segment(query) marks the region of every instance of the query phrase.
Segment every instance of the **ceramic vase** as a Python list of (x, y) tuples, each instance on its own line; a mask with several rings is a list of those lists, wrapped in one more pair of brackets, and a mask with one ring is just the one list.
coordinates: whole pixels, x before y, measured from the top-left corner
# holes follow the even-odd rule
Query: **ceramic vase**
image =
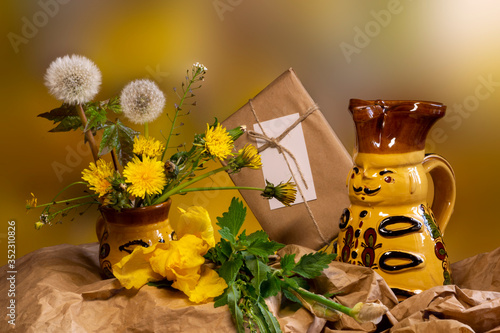
[(446, 106), (435, 102), (382, 100), (366, 101), (353, 99), (349, 107), (356, 127), (356, 145), (353, 158), (354, 165), (348, 176), (347, 186), (351, 205), (344, 210), (339, 222), (340, 230), (337, 246), (338, 260), (348, 263), (370, 267), (378, 272), (401, 300), (434, 286), (452, 283), (452, 279), (443, 234), (452, 213), (455, 201), (455, 178), (452, 168), (444, 158), (435, 154), (425, 154), (426, 136), (433, 124), (445, 114)]
[(170, 225), (168, 217), (169, 211), (171, 204), (171, 199), (161, 204), (146, 207), (123, 209), (120, 211), (104, 206), (100, 207), (101, 215), (98, 219), (96, 226), (96, 233), (100, 243), (99, 252), (99, 258), (101, 273), (105, 278), (109, 278), (113, 277), (112, 270), (112, 265), (116, 264), (125, 256), (131, 253), (135, 247), (139, 246), (148, 247), (158, 242), (164, 242), (168, 240), (173, 230)]

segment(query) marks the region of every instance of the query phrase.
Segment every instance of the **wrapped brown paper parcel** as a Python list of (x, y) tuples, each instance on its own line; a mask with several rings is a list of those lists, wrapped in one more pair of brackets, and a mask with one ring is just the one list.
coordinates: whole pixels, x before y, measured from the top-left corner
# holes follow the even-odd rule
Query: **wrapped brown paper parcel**
[[(269, 235), (271, 239), (286, 244), (295, 244), (314, 249), (318, 249), (329, 243), (338, 233), (338, 220), (343, 210), (349, 203), (346, 188), (346, 177), (352, 165), (352, 159), (292, 69), (289, 69), (280, 76), (250, 101), (224, 121), (223, 124), (228, 130), (245, 124), (247, 132), (235, 142), (236, 149), (242, 149), (248, 142), (265, 149), (261, 152), (263, 163), (263, 170), (243, 169), (241, 172), (229, 175), (236, 186), (252, 186), (264, 188), (266, 179), (277, 185), (281, 181), (286, 182), (290, 179), (299, 185), (296, 202), (289, 208), (273, 199), (274, 203), (264, 200), (258, 191), (240, 190), (241, 194), (262, 227)], [(280, 153), (277, 147), (251, 135), (253, 131), (265, 135), (272, 141), (288, 129), (295, 122), (296, 126), (277, 143), (285, 148)], [(297, 203), (302, 201), (301, 191), (306, 193), (306, 203)], [(267, 174), (273, 175), (275, 179), (268, 179)], [(271, 209), (271, 204), (279, 208)]]

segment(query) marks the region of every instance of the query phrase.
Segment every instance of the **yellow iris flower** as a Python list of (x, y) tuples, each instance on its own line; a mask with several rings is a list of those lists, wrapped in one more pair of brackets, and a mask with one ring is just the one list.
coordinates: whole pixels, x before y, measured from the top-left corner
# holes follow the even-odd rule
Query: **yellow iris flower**
[(126, 289), (134, 288), (138, 289), (148, 282), (161, 280), (165, 278), (173, 282), (172, 287), (184, 292), (192, 302), (200, 303), (205, 302), (223, 293), (227, 286), (226, 282), (214, 271), (204, 266), (205, 261), (204, 256), (215, 241), (213, 235), (213, 228), (208, 214), (203, 207), (191, 207), (187, 211), (181, 210), (181, 217), (172, 225), (180, 240), (163, 243), (158, 243), (148, 248), (136, 247), (131, 254), (127, 255), (118, 263), (113, 266), (113, 274)]
[(192, 235), (186, 235), (179, 240), (170, 242), (169, 247), (167, 250), (156, 251), (150, 261), (151, 266), (153, 270), (170, 280), (174, 282), (177, 278), (188, 277), (196, 283), (199, 279), (199, 271), (202, 264), (204, 264), (205, 260), (203, 256), (208, 250), (202, 239)]
[(222, 278), (213, 270), (206, 266), (202, 266), (201, 276), (197, 284), (192, 289), (187, 285), (181, 285), (180, 280), (175, 281), (178, 285), (177, 289), (182, 290), (189, 298), (189, 300), (195, 303), (201, 303), (218, 296), (221, 295), (228, 286), (223, 278)]
[(126, 256), (119, 262), (113, 266), (113, 274), (125, 288), (129, 289), (133, 288), (138, 289), (150, 281), (161, 280), (162, 276), (158, 273), (154, 272), (149, 262), (149, 260), (153, 255), (158, 245), (164, 245), (166, 244), (158, 243), (148, 248), (140, 246), (136, 247), (132, 253)]
[(170, 221), (170, 223), (178, 238), (182, 237), (189, 234), (194, 235), (202, 239), (211, 247), (215, 246), (214, 232), (209, 214), (203, 207), (197, 206), (193, 206), (185, 210), (181, 208), (178, 208), (181, 213), (179, 219)]

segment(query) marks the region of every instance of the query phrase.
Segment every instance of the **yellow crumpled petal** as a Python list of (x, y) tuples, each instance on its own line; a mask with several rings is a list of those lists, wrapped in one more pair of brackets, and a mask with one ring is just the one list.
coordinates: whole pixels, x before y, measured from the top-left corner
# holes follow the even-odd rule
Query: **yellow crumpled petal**
[(223, 293), (227, 286), (226, 282), (213, 270), (203, 265), (206, 259), (202, 256), (209, 250), (209, 244), (203, 239), (191, 234), (186, 234), (177, 241), (172, 241), (164, 244), (158, 243), (148, 248), (136, 247), (132, 253), (126, 256), (118, 263), (113, 266), (113, 273), (124, 287), (128, 289), (134, 288), (138, 289), (148, 282), (166, 278), (173, 281), (172, 287), (181, 290), (189, 297), (190, 301), (197, 303), (205, 302)]
[(209, 301), (218, 296), (222, 294), (227, 287), (228, 287), (224, 279), (219, 276), (217, 272), (205, 266), (203, 266), (201, 275), (198, 283), (193, 286), (181, 278), (173, 283), (172, 287), (176, 288), (184, 292), (188, 296), (190, 301), (196, 303), (200, 303)]
[(186, 210), (179, 208), (181, 215), (177, 220), (171, 219), (170, 223), (179, 239), (180, 238), (189, 234), (197, 236), (203, 239), (211, 247), (215, 246), (214, 231), (210, 217), (206, 209), (200, 206), (192, 206)]
[(165, 244), (159, 243), (147, 248), (140, 246), (136, 247), (131, 254), (124, 257), (117, 263), (112, 266), (114, 276), (120, 281), (121, 285), (128, 289), (134, 288), (139, 289), (148, 282), (162, 279), (161, 275), (153, 271), (149, 261), (158, 245), (161, 246), (168, 246), (168, 243)]
[(194, 276), (195, 280), (199, 279), (200, 266), (205, 262), (203, 255), (207, 252), (208, 248), (203, 240), (193, 235), (186, 235), (177, 241), (170, 242), (168, 250), (157, 250), (151, 258), (150, 260), (151, 266), (153, 271), (163, 276), (172, 281), (174, 281), (180, 277)]

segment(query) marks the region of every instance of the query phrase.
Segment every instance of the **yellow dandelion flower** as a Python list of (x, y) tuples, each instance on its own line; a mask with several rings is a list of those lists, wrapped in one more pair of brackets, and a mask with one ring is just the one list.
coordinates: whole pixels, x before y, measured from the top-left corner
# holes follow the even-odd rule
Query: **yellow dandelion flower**
[(144, 198), (146, 194), (160, 194), (166, 184), (166, 176), (165, 178), (163, 163), (154, 159), (144, 156), (142, 162), (138, 157), (134, 157), (134, 159), (128, 163), (124, 169), (123, 174), (126, 180), (126, 182), (131, 184), (127, 189), (129, 193), (138, 197)]
[(32, 196), (30, 199), (26, 200), (26, 207), (27, 209), (34, 208), (37, 206), (37, 199), (33, 193), (31, 193), (31, 197)]
[(290, 206), (295, 200), (296, 196), (296, 192), (297, 192), (295, 183), (289, 181), (285, 183), (281, 183), (275, 186), (275, 185), (266, 180), (267, 185), (265, 189), (261, 195), (268, 199), (275, 198), (286, 206)]
[(226, 129), (219, 124), (215, 128), (211, 128), (207, 123), (207, 128), (204, 139), (205, 143), (205, 147), (204, 151), (208, 152), (210, 155), (222, 160), (233, 154), (231, 152), (233, 148), (233, 141), (230, 135), (226, 130)]
[(237, 168), (241, 168), (246, 167), (253, 169), (260, 169), (262, 166), (261, 158), (256, 147), (251, 144), (247, 144), (244, 148), (240, 149), (235, 159), (235, 163)]
[(151, 137), (147, 138), (141, 135), (134, 138), (133, 153), (139, 156), (145, 155), (151, 158), (159, 157), (163, 153), (164, 145), (160, 141), (155, 139)]
[(100, 197), (106, 194), (110, 190), (111, 185), (107, 178), (112, 177), (114, 173), (114, 170), (111, 162), (107, 162), (101, 159), (100, 159), (95, 163), (91, 162), (88, 169), (84, 169), (82, 172), (82, 179), (88, 183), (89, 188), (97, 193)]

